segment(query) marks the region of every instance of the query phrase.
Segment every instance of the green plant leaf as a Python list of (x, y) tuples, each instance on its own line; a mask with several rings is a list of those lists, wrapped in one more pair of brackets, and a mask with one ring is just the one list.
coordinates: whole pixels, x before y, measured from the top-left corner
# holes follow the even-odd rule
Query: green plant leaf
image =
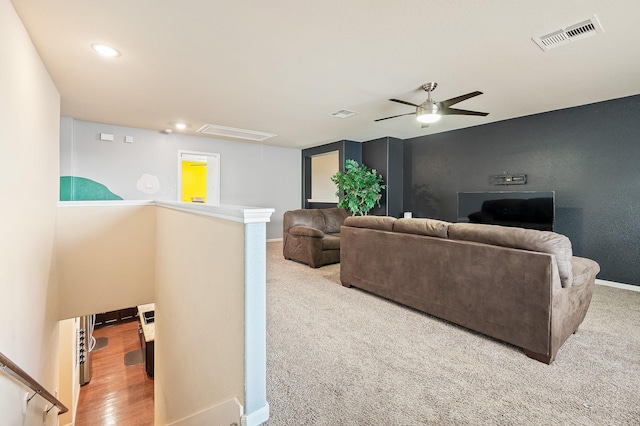
[(340, 171), (331, 177), (332, 182), (336, 184), (338, 190), (336, 194), (339, 198), (338, 207), (344, 208), (350, 211), (354, 215), (366, 215), (376, 204), (380, 207), (381, 191), (386, 189), (382, 175), (378, 175), (376, 169), (371, 169), (363, 164), (359, 165), (357, 161), (353, 160), (345, 160), (345, 172)]

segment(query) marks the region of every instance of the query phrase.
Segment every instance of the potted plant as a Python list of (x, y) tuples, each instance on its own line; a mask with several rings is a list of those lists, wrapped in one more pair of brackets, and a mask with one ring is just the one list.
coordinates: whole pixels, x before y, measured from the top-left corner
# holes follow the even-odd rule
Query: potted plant
[(347, 209), (354, 215), (366, 215), (376, 204), (380, 207), (381, 191), (386, 188), (382, 175), (378, 175), (376, 169), (371, 169), (363, 164), (359, 164), (354, 160), (346, 160), (344, 172), (339, 171), (330, 178), (337, 185), (338, 191), (336, 194), (339, 198), (338, 207)]

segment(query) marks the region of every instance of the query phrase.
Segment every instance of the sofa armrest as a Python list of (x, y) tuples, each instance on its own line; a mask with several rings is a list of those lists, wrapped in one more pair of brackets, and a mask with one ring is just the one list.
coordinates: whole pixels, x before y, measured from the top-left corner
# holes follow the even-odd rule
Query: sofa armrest
[(594, 281), (597, 274), (600, 271), (600, 267), (598, 263), (590, 259), (574, 256), (572, 258), (572, 265), (573, 273), (572, 286), (576, 286), (583, 285), (592, 281)]
[(293, 235), (300, 236), (304, 236), (318, 238), (322, 238), (326, 235), (321, 230), (314, 228), (306, 226), (301, 226), (300, 225), (296, 226), (290, 227), (288, 232)]

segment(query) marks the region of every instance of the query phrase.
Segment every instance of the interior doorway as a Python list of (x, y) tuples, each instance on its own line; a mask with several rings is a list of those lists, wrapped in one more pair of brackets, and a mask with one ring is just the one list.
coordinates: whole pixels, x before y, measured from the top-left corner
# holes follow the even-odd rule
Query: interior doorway
[(340, 169), (338, 150), (329, 152), (318, 154), (311, 157), (311, 198), (307, 201), (310, 203), (338, 203), (337, 186), (331, 179)]
[(194, 203), (202, 203), (219, 206), (220, 204), (220, 154), (195, 151), (178, 150), (178, 201)]

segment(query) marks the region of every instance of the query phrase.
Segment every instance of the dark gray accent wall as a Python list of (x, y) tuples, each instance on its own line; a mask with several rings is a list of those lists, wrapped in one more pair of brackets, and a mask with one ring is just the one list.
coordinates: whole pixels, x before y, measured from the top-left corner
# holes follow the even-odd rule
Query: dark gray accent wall
[(361, 143), (347, 140), (343, 140), (315, 147), (305, 149), (301, 151), (302, 161), (302, 177), (301, 208), (326, 208), (335, 207), (337, 203), (309, 203), (308, 201), (311, 197), (311, 175), (311, 158), (316, 155), (337, 151), (339, 156), (339, 170), (344, 172), (345, 160), (350, 159), (356, 160), (359, 164), (362, 160), (362, 154)]
[[(415, 217), (428, 217), (456, 221), (457, 191), (533, 190), (556, 191), (556, 216), (555, 231), (569, 236), (575, 255), (594, 259), (602, 266), (598, 278), (640, 286), (640, 95), (619, 99), (406, 140), (405, 145), (405, 189), (404, 210), (413, 212)], [(527, 185), (499, 186), (490, 184), (489, 177), (503, 172), (527, 174)]]
[(366, 142), (362, 144), (362, 163), (372, 169), (376, 169), (377, 173), (383, 177), (386, 188), (382, 193), (382, 197), (380, 201), (380, 207), (374, 207), (368, 214), (387, 216), (402, 217), (403, 209), (403, 180), (404, 172), (403, 167), (404, 159), (403, 154), (404, 142), (399, 139), (388, 137), (378, 139)]

